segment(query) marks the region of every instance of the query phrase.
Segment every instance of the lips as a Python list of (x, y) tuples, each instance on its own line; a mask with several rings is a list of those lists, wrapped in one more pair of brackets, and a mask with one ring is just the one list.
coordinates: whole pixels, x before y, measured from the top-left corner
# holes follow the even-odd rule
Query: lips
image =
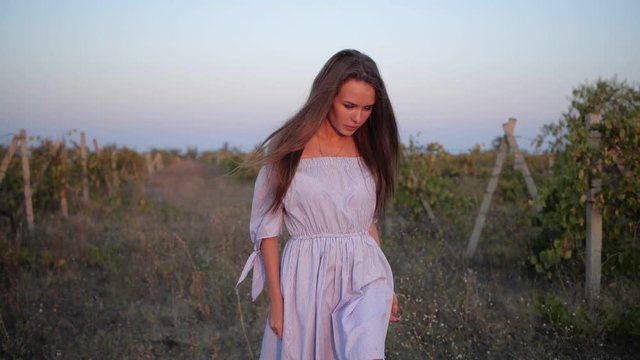
[(359, 128), (356, 126), (352, 127), (350, 126), (346, 126), (345, 124), (345, 128), (348, 130), (353, 132), (357, 130)]

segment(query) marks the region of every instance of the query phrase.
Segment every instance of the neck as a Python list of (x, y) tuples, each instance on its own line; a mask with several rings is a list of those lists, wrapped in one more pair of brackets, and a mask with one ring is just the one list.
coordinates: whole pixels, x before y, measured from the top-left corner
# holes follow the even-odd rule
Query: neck
[(317, 133), (320, 138), (325, 141), (336, 143), (346, 140), (346, 136), (344, 136), (337, 132), (335, 129), (326, 118), (322, 123), (321, 127)]

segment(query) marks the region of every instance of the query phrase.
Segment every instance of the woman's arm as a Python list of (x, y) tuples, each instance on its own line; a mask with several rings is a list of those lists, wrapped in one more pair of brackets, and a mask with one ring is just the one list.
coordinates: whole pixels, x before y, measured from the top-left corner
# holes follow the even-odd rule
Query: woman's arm
[(263, 238), (260, 247), (264, 263), (265, 269), (267, 288), (271, 304), (270, 315), (270, 327), (279, 338), (282, 339), (283, 327), (283, 301), (280, 284), (279, 260), (278, 245), (278, 237)]

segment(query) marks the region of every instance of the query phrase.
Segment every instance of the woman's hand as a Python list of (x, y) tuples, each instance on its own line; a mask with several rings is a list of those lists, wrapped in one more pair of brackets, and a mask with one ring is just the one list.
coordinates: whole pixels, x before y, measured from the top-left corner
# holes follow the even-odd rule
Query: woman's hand
[(270, 327), (275, 334), (277, 335), (280, 340), (282, 340), (283, 332), (283, 300), (282, 296), (277, 296), (272, 298), (271, 304), (269, 321)]
[(399, 322), (400, 320), (399, 309), (398, 304), (398, 300), (396, 295), (394, 291), (392, 301), (391, 312), (389, 321), (395, 323)]

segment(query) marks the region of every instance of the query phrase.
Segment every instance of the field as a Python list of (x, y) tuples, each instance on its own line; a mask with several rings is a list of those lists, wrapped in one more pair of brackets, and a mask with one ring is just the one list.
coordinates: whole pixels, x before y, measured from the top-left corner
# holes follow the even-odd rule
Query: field
[[(131, 183), (121, 189), (118, 203), (95, 200), (65, 220), (53, 212), (38, 213), (35, 234), (16, 237), (4, 228), (0, 240), (0, 358), (97, 359), (149, 358), (238, 359), (257, 358), (268, 309), (266, 293), (251, 304), (249, 280), (237, 292), (233, 289), (251, 246), (247, 234), (253, 184), (251, 176), (226, 176), (224, 168), (209, 162), (177, 157), (162, 171), (147, 179), (142, 187)], [(387, 341), (388, 359), (634, 359), (640, 350), (633, 332), (610, 327), (612, 316), (620, 316), (628, 309), (637, 309), (640, 287), (631, 280), (604, 278), (601, 298), (596, 306), (583, 302), (583, 278), (566, 273), (552, 281), (537, 274), (528, 261), (530, 238), (540, 232), (532, 221), (523, 182), (510, 170), (501, 181), (476, 254), (471, 261), (463, 256), (488, 176), (485, 171), (474, 170), (456, 175), (457, 190), (473, 200), (470, 206), (448, 210), (434, 205), (437, 221), (431, 221), (400, 194), (394, 206), (381, 224), (382, 246), (394, 272), (396, 291), (399, 298), (402, 322), (390, 326)], [(494, 154), (487, 154), (485, 162), (491, 166)]]

